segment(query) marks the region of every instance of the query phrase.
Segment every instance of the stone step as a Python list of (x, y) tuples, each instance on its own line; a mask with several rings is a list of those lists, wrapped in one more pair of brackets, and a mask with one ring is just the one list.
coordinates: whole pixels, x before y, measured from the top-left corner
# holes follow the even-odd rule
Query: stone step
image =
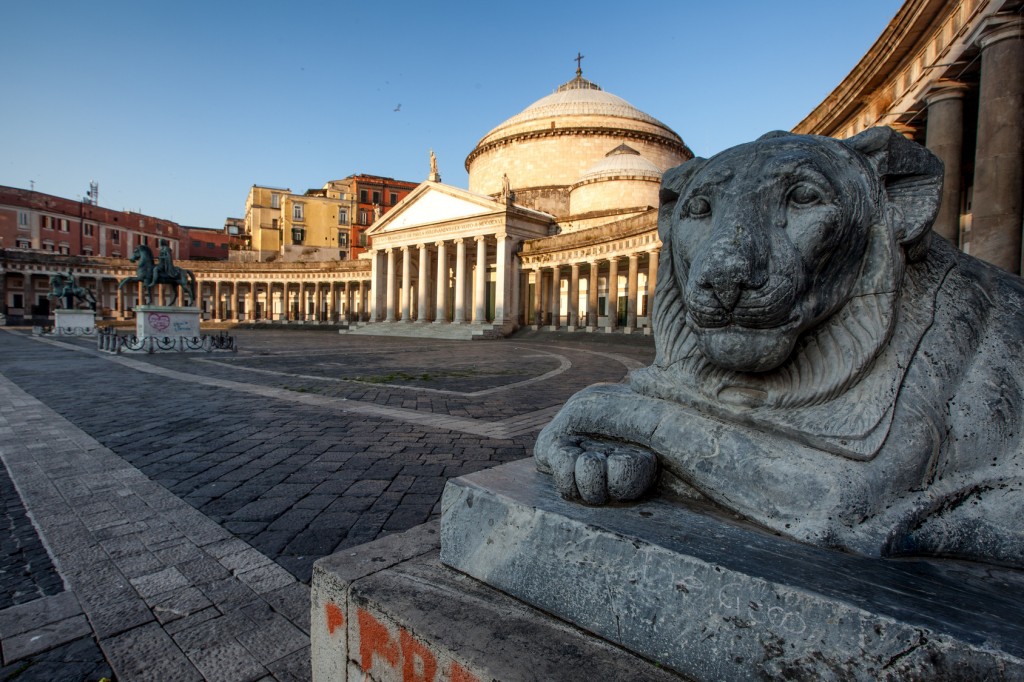
[(442, 339), (465, 340), (498, 339), (506, 336), (511, 330), (499, 324), (464, 324), (460, 325), (406, 322), (375, 322), (339, 330), (340, 334)]
[(315, 564), (311, 600), (311, 634), (313, 682), (387, 682), (414, 679), (441, 682), (466, 682), (558, 680), (562, 682), (594, 682), (598, 680), (642, 680), (654, 682), (676, 682), (685, 679), (439, 564), (437, 522), (434, 522), (323, 558)]

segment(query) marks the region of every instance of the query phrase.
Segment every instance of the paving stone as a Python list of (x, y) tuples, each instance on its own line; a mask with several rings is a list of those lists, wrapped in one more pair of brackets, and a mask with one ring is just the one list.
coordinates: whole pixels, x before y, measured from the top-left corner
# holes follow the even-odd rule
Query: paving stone
[(0, 640), (4, 640), (41, 626), (61, 621), (82, 614), (82, 608), (72, 592), (63, 592), (52, 596), (40, 598), (33, 601), (0, 610)]
[(145, 602), (133, 595), (119, 600), (104, 600), (90, 607), (88, 615), (93, 629), (98, 637), (105, 638), (141, 626), (154, 620), (154, 615)]
[(176, 568), (172, 566), (151, 574), (131, 579), (131, 583), (142, 598), (152, 597), (169, 591), (188, 586), (190, 581)]
[(3, 660), (5, 664), (21, 660), (37, 653), (42, 652), (68, 642), (91, 634), (92, 631), (85, 616), (81, 614), (33, 628), (12, 637), (4, 638), (2, 642)]
[(165, 682), (171, 680), (178, 682), (198, 682), (204, 678), (194, 664), (188, 659), (171, 638), (157, 623), (149, 623), (102, 641), (102, 647), (117, 676), (126, 680), (138, 680), (142, 682)]

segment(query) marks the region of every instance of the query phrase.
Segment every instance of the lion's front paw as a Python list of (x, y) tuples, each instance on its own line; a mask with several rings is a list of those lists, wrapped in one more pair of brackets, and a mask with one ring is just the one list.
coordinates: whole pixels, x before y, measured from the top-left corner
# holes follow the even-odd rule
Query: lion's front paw
[(563, 496), (570, 499), (580, 499), (589, 504), (599, 505), (612, 501), (623, 501), (636, 499), (652, 486), (657, 472), (657, 457), (652, 451), (635, 445), (613, 441), (574, 437), (565, 437), (557, 440), (546, 459), (552, 473), (556, 487)]

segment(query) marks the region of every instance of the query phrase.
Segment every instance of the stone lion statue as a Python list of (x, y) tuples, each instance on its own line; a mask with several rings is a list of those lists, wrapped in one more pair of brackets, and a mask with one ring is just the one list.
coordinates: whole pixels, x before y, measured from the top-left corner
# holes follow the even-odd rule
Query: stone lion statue
[(657, 355), (653, 366), (632, 373), (625, 384), (593, 386), (575, 395), (538, 437), (534, 457), (565, 497), (593, 504), (636, 499), (660, 481), (662, 490), (703, 498), (792, 539), (873, 556), (922, 555), (956, 557), (1024, 568), (1024, 445), (1021, 347), (1024, 336), (1024, 281), (955, 250), (930, 230), (940, 199), (943, 166), (930, 152), (887, 128), (873, 128), (847, 140), (774, 132), (706, 159), (696, 158), (664, 174), (658, 228), (663, 245), (653, 311)]

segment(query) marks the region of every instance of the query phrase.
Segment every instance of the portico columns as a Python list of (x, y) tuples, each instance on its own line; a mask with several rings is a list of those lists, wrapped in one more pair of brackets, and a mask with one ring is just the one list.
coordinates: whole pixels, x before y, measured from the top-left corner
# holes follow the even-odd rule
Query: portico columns
[(435, 312), (434, 323), (446, 323), (448, 320), (448, 299), (447, 295), (448, 281), (448, 262), (446, 248), (446, 243), (443, 241), (439, 241), (435, 243), (437, 250), (437, 271), (436, 275)]
[(628, 258), (627, 306), (626, 327), (627, 331), (634, 331), (637, 327), (638, 291), (638, 269), (639, 255), (635, 253), (631, 253)]
[(462, 324), (465, 320), (465, 302), (466, 280), (466, 250), (464, 238), (455, 239), (456, 247), (455, 307), (453, 322), (456, 324)]
[(429, 288), (429, 269), (430, 259), (427, 245), (425, 243), (418, 245), (419, 253), (419, 273), (417, 287), (418, 295), (417, 322), (424, 323), (428, 321), (429, 315), (428, 296)]
[(360, 321), (366, 317), (367, 317), (370, 311), (369, 305), (367, 283), (365, 280), (359, 283), (360, 312), (359, 319)]
[(970, 248), (972, 254), (1012, 273), (1021, 273), (1022, 190), (1024, 183), (1024, 57), (1024, 20), (1018, 16), (1003, 18), (997, 15), (991, 18), (980, 36), (981, 60), (978, 119)]
[(658, 275), (659, 261), (659, 250), (648, 251), (649, 259), (647, 285), (648, 304), (647, 305), (647, 316), (650, 318), (653, 312), (653, 304)]
[(618, 326), (618, 259), (612, 256), (609, 260), (608, 290), (607, 303), (608, 330), (615, 330)]
[(590, 261), (588, 292), (588, 302), (587, 325), (591, 327), (597, 327), (599, 318), (598, 303), (598, 271), (599, 267), (597, 261)]
[(487, 322), (486, 317), (486, 285), (487, 263), (487, 245), (485, 236), (476, 236), (476, 264), (474, 294), (474, 305), (473, 322), (479, 324), (483, 324)]
[(570, 280), (567, 305), (567, 326), (573, 331), (579, 324), (579, 285), (580, 265), (577, 263), (572, 263), (570, 267)]
[(560, 324), (560, 318), (561, 314), (560, 307), (560, 284), (561, 280), (560, 275), (560, 266), (556, 265), (552, 267), (550, 290), (550, 297), (551, 325), (556, 331)]
[(401, 313), (401, 321), (408, 322), (411, 320), (411, 249), (407, 246), (402, 246), (401, 250), (403, 258), (402, 273), (402, 290)]
[(386, 314), (385, 321), (390, 322), (395, 321), (395, 304), (396, 282), (395, 257), (394, 249), (387, 249), (387, 271), (386, 275), (387, 281), (385, 306), (386, 304)]
[(494, 323), (504, 325), (510, 321), (509, 312), (513, 309), (511, 299), (513, 275), (511, 264), (512, 242), (507, 234), (499, 233), (496, 237), (496, 294)]
[(532, 319), (534, 325), (538, 327), (543, 326), (542, 294), (543, 284), (543, 279), (542, 275), (543, 271), (539, 266), (535, 266), (533, 270), (534, 274), (534, 289)]

